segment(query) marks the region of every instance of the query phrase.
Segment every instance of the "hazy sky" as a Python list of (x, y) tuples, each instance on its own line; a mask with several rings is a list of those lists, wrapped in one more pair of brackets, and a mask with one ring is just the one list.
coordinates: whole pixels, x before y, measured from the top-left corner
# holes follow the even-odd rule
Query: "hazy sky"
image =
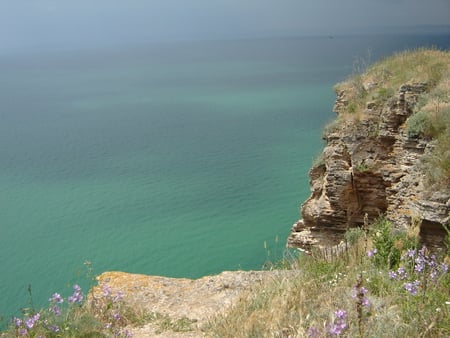
[(333, 35), (344, 33), (363, 31), (374, 27), (424, 25), (450, 25), (450, 0), (0, 0), (0, 49), (12, 48), (74, 46), (146, 41), (236, 38), (322, 34)]

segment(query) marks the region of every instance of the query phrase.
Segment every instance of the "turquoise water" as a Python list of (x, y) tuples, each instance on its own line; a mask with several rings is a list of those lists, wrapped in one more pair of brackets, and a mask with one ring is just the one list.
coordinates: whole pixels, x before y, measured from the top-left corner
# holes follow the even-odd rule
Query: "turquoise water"
[(2, 270), (0, 282), (0, 312), (8, 315), (28, 304), (27, 287), (31, 283), (35, 303), (42, 306), (53, 292), (70, 293), (69, 283), (88, 284), (80, 275), (86, 260), (92, 262), (96, 273), (112, 270), (158, 275), (193, 278), (226, 270), (260, 268), (268, 257), (267, 244), (271, 260), (280, 256), (292, 223), (299, 218), (299, 205), (309, 194), (307, 171), (322, 146), (320, 136), (323, 125), (335, 116), (331, 111), (334, 99), (333, 85), (351, 73), (355, 57), (366, 56), (369, 49), (374, 60), (393, 51), (423, 45), (450, 46), (448, 36), (404, 36), (325, 38), (185, 43), (103, 50), (44, 52), (27, 55), (3, 55), (0, 59), (0, 100), (1, 104), (0, 145), (0, 259)]

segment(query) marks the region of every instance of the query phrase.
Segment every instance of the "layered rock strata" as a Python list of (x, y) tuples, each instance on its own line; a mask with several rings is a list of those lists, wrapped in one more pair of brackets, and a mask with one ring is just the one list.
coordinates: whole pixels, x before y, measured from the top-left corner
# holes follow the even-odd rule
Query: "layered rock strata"
[(427, 240), (434, 236), (438, 240), (445, 235), (442, 225), (447, 223), (450, 209), (449, 193), (447, 189), (430, 192), (424, 184), (424, 177), (421, 158), (432, 151), (434, 143), (415, 138), (409, 138), (406, 131), (405, 122), (413, 112), (420, 96), (428, 90), (426, 83), (403, 84), (394, 97), (384, 102), (367, 102), (364, 113), (351, 117), (348, 113), (344, 116), (349, 100), (345, 91), (339, 91), (334, 108), (339, 117), (325, 132), (324, 137), (326, 144), (321, 161), (313, 166), (309, 173), (310, 177), (311, 195), (302, 205), (301, 212), (302, 219), (294, 224), (288, 240), (288, 246), (302, 248), (308, 250), (315, 246), (324, 247), (335, 245), (341, 241), (343, 233), (349, 228), (369, 223), (383, 214), (398, 227), (406, 229), (414, 223), (420, 225), (421, 236)]

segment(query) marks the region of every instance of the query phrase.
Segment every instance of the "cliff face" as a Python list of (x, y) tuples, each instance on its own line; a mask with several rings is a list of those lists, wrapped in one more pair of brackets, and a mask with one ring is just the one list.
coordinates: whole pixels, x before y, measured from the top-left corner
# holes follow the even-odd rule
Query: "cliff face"
[[(309, 173), (310, 177), (311, 195), (302, 205), (301, 212), (302, 219), (294, 224), (288, 240), (288, 246), (302, 248), (308, 250), (314, 246), (331, 246), (339, 243), (346, 229), (367, 224), (382, 215), (394, 223), (396, 227), (406, 229), (413, 224), (420, 227), (420, 237), (430, 245), (446, 236), (442, 225), (448, 222), (450, 207), (450, 194), (446, 184), (431, 188), (426, 183), (422, 160), (434, 151), (435, 142), (430, 139), (409, 137), (406, 126), (407, 120), (415, 111), (420, 98), (431, 90), (427, 82), (403, 84), (388, 100), (365, 100), (361, 114), (348, 114), (350, 98), (347, 90), (338, 91), (334, 111), (339, 115), (335, 123), (326, 129), (324, 135), (326, 142), (321, 161), (313, 166)], [(366, 92), (372, 89), (377, 83), (365, 82), (362, 87)]]

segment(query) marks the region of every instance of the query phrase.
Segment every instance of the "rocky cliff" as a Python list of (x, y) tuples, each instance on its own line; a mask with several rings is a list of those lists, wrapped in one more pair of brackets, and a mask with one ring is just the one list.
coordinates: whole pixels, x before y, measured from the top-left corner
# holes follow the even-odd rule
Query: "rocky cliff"
[[(339, 117), (323, 131), (326, 144), (321, 157), (310, 171), (311, 196), (301, 205), (301, 219), (294, 224), (288, 240), (288, 246), (309, 249), (314, 246), (330, 246), (339, 243), (346, 229), (367, 224), (383, 214), (398, 228), (408, 229), (413, 226), (419, 227), (421, 239), (436, 244), (446, 235), (442, 224), (447, 224), (450, 210), (448, 166), (450, 157), (448, 147), (450, 111), (449, 106), (449, 53), (436, 51), (419, 51), (395, 56), (374, 66), (361, 76), (354, 77), (336, 87), (337, 97), (334, 110)], [(425, 116), (423, 125), (413, 124), (411, 117), (420, 112)], [(439, 133), (429, 130), (433, 124), (441, 127)], [(440, 177), (432, 182), (434, 165)], [(412, 71), (409, 79), (402, 73)], [(438, 164), (432, 161), (433, 156), (439, 160)], [(423, 54), (424, 60), (420, 60), (419, 52)], [(438, 74), (432, 74), (433, 66)], [(435, 151), (438, 146), (441, 152)]]

